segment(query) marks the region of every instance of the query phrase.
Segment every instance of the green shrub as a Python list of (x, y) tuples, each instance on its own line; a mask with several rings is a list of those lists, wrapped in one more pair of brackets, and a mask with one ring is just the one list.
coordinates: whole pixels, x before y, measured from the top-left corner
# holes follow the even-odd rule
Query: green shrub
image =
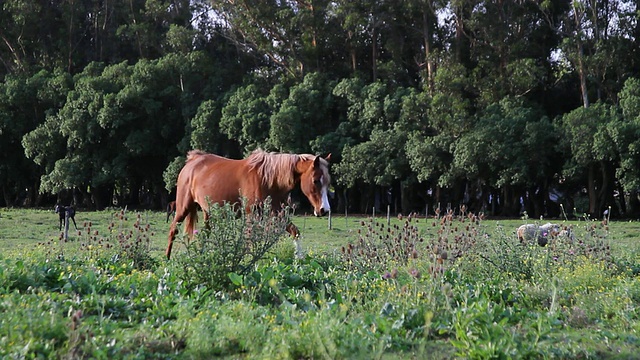
[(196, 230), (192, 240), (186, 240), (185, 250), (176, 256), (176, 261), (180, 270), (179, 276), (188, 284), (194, 287), (203, 285), (211, 289), (218, 289), (227, 287), (230, 283), (229, 274), (245, 275), (251, 272), (255, 266), (265, 255), (283, 236), (290, 221), (290, 211), (286, 209), (276, 214), (272, 213), (271, 201), (268, 197), (261, 205), (253, 206), (248, 213), (245, 209), (245, 200), (239, 207), (226, 203), (222, 205), (214, 204), (208, 207), (209, 216), (201, 230)]

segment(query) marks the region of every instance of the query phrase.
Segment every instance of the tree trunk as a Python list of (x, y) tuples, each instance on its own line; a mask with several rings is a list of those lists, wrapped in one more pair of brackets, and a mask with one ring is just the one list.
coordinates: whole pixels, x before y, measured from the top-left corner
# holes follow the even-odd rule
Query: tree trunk
[(372, 79), (374, 83), (377, 79), (377, 46), (377, 38), (376, 40), (377, 34), (375, 21), (375, 17), (373, 20), (372, 39)]
[(96, 210), (101, 210), (105, 209), (107, 205), (109, 205), (112, 194), (113, 188), (105, 186), (99, 187), (91, 187), (91, 198), (93, 205)]
[[(576, 38), (577, 44), (577, 67), (580, 83), (580, 87), (583, 105), (584, 108), (588, 108), (589, 104), (587, 84), (587, 73), (586, 66), (584, 63), (584, 47), (581, 40), (577, 34)], [(574, 12), (574, 18), (576, 29), (579, 32), (581, 28), (580, 18), (579, 15), (579, 11), (576, 7), (576, 2), (573, 2), (572, 4)]]
[(625, 216), (627, 215), (627, 207), (625, 195), (624, 190), (621, 184), (618, 183), (617, 187), (620, 209), (620, 215)]
[(429, 9), (428, 7), (423, 10), (423, 38), (425, 50), (425, 64), (427, 73), (427, 77), (426, 81), (427, 85), (427, 90), (430, 95), (433, 91), (434, 68), (434, 64), (431, 58), (431, 37), (429, 29)]
[(78, 204), (83, 204), (83, 200), (82, 197), (83, 195), (81, 191), (76, 187), (75, 187), (73, 188), (72, 189), (72, 195), (73, 201), (72, 205), (76, 206), (77, 208)]
[(465, 33), (464, 21), (468, 18), (471, 10), (465, 8), (463, 3), (461, 2), (454, 8), (455, 20), (455, 42), (454, 47), (455, 55), (455, 59), (466, 68), (471, 68), (471, 51), (469, 38)]
[[(2, 188), (3, 197), (4, 201), (4, 205), (5, 207), (9, 207), (12, 205), (11, 200), (11, 196), (7, 190), (6, 185), (3, 185)], [(0, 205), (2, 205), (1, 203)]]
[(349, 42), (349, 49), (351, 64), (351, 69), (353, 73), (355, 73), (357, 69), (357, 60), (356, 51), (355, 47), (351, 44), (351, 40), (353, 40), (353, 32), (348, 30), (347, 37), (350, 41)]
[(627, 211), (627, 216), (631, 216), (636, 217), (639, 213), (640, 215), (640, 200), (638, 191), (634, 190), (630, 192), (627, 204), (628, 204)]
[(598, 209), (598, 216), (602, 215), (605, 208), (611, 207), (610, 216), (618, 216), (620, 212), (615, 202), (614, 194), (615, 184), (614, 185), (615, 171), (613, 165), (609, 162), (602, 161), (601, 166), (602, 182), (598, 194), (598, 202), (600, 206)]
[(400, 194), (401, 210), (403, 214), (407, 214), (408, 215), (412, 210), (412, 204), (410, 200), (411, 199), (410, 192), (410, 186), (408, 186), (404, 181), (400, 181)]
[(514, 204), (513, 187), (509, 185), (505, 185), (502, 189), (502, 196), (501, 200), (502, 208), (500, 214), (504, 216), (513, 216), (515, 212), (514, 209)]
[(596, 189), (595, 168), (595, 164), (590, 164), (588, 167), (588, 179), (587, 188), (589, 200), (589, 214), (597, 216), (599, 206), (598, 205), (598, 199)]

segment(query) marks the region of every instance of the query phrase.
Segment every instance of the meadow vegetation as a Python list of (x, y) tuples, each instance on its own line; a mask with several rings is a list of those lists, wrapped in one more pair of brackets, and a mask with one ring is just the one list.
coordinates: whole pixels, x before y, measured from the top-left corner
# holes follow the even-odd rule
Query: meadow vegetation
[[(639, 223), (583, 218), (557, 221), (574, 232), (575, 238), (555, 238), (547, 247), (519, 243), (514, 230), (526, 220), (487, 220), (480, 214), (448, 212), (427, 219), (410, 216), (402, 219), (334, 217), (331, 231), (325, 220), (295, 216), (286, 212), (273, 219), (266, 213), (236, 218), (231, 207), (215, 207), (208, 228), (200, 228), (191, 241), (182, 234), (171, 262), (163, 258), (167, 227), (162, 213), (128, 211), (120, 209), (76, 214), (80, 229), (65, 242), (59, 235), (53, 211), (1, 209), (0, 214), (0, 236), (4, 242), (0, 262), (0, 358), (123, 358), (194, 359), (215, 357), (292, 359), (307, 358), (364, 358), (368, 359), (419, 358), (527, 359), (548, 358), (631, 358), (640, 351), (640, 280)], [(290, 218), (301, 228), (306, 256), (298, 259), (283, 227)]]

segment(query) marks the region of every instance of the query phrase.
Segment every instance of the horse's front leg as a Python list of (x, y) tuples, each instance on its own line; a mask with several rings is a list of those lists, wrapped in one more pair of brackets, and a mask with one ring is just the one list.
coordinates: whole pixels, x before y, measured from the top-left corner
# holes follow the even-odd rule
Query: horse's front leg
[(300, 259), (304, 258), (304, 251), (300, 243), (300, 233), (298, 229), (293, 223), (289, 222), (286, 227), (286, 231), (293, 237), (293, 240), (295, 248), (295, 258)]
[(295, 239), (299, 238), (300, 234), (300, 233), (297, 227), (291, 222), (289, 222), (286, 227), (286, 231)]
[(174, 219), (171, 224), (170, 227), (168, 238), (168, 243), (165, 255), (166, 255), (168, 261), (170, 259), (173, 243), (176, 233), (177, 221), (174, 217)]

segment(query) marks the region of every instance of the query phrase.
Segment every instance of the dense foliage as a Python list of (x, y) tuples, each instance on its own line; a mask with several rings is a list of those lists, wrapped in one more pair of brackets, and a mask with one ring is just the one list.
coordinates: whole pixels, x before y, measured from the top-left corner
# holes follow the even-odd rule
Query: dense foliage
[(370, 211), (372, 207), (406, 213), (466, 204), (471, 210), (514, 216), (525, 209), (530, 216), (559, 215), (559, 206), (599, 215), (611, 206), (613, 214), (638, 214), (640, 98), (638, 91), (640, 57), (638, 9), (636, 1), (485, 1), (481, 0), (321, 1), (88, 0), (48, 2), (2, 1), (0, 39), (0, 206), (43, 205), (57, 200), (97, 209), (113, 204), (159, 208), (170, 200), (176, 175), (188, 149), (196, 148), (238, 158), (259, 146), (267, 150), (333, 154), (336, 211)]

